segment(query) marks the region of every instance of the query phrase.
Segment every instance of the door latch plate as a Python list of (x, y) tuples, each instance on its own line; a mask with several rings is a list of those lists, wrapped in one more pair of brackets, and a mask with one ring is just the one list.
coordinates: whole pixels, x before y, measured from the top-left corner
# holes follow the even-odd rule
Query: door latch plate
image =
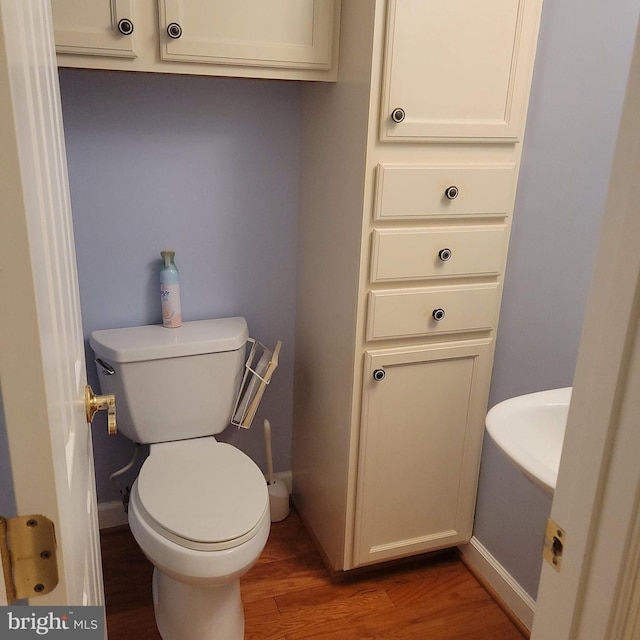
[(563, 553), (566, 542), (566, 534), (564, 530), (558, 526), (556, 522), (549, 518), (546, 523), (544, 547), (543, 550), (543, 557), (555, 570), (559, 572), (561, 567)]

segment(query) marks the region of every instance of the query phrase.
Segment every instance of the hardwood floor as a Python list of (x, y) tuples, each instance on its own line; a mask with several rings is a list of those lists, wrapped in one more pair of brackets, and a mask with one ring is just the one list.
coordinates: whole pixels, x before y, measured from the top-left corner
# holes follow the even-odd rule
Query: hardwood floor
[[(330, 578), (297, 515), (293, 511), (286, 520), (273, 524), (269, 540), (259, 561), (241, 582), (246, 621), (245, 640), (300, 640), (304, 639), (361, 640), (395, 639), (400, 640), (522, 640), (523, 636), (453, 552), (427, 560), (423, 559), (405, 565), (373, 570), (339, 580)], [(161, 640), (155, 625), (151, 594), (151, 566), (140, 551), (126, 526), (101, 533), (109, 640)]]

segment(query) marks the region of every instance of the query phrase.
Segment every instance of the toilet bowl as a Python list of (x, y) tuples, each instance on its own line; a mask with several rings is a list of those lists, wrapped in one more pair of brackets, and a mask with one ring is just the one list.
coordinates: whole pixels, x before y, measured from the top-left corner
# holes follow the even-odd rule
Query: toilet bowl
[(134, 441), (150, 444), (150, 452), (132, 486), (128, 511), (129, 526), (139, 546), (154, 567), (152, 589), (156, 622), (163, 640), (243, 640), (244, 618), (240, 593), (240, 577), (254, 565), (265, 546), (270, 528), (269, 496), (265, 478), (255, 463), (235, 446), (217, 441), (214, 436), (228, 426), (242, 375), (247, 328), (243, 317), (185, 323), (180, 328), (168, 329), (156, 326), (93, 332), (90, 342), (95, 352), (103, 392), (116, 394), (119, 430)]
[[(230, 445), (219, 443), (210, 437), (151, 446), (151, 452), (132, 488), (128, 514), (130, 528), (140, 548), (154, 566), (153, 595), (158, 629), (164, 639), (180, 638), (184, 640), (238, 640), (244, 637), (244, 618), (240, 596), (239, 578), (257, 562), (266, 542), (271, 527), (266, 486), (261, 472), (249, 458)], [(245, 496), (243, 508), (227, 509), (228, 503), (239, 495)], [(194, 514), (191, 518), (183, 519), (186, 513)], [(246, 494), (254, 498), (247, 504)], [(171, 467), (165, 463), (171, 457)], [(183, 463), (190, 463), (186, 470)]]

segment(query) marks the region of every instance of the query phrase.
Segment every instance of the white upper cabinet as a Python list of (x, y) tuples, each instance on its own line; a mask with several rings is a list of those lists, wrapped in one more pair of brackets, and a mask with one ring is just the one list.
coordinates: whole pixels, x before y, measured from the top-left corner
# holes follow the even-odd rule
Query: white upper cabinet
[(162, 60), (317, 69), (327, 69), (331, 66), (333, 13), (334, 5), (332, 0), (237, 0), (231, 2), (213, 2), (206, 0), (159, 0)]
[(537, 3), (530, 0), (448, 0), (440, 2), (426, 2), (422, 0), (389, 0), (388, 8), (381, 123), (381, 139), (385, 141), (514, 142), (520, 139), (533, 62), (539, 14)]
[(300, 80), (336, 81), (337, 63), (341, 0), (82, 0), (51, 0), (53, 15), (58, 66), (63, 67), (90, 68), (180, 74), (212, 75)]
[(134, 43), (137, 35), (133, 10), (133, 0), (96, 0), (85, 2), (74, 0), (52, 0), (52, 4), (56, 49), (58, 53), (98, 56), (136, 58)]

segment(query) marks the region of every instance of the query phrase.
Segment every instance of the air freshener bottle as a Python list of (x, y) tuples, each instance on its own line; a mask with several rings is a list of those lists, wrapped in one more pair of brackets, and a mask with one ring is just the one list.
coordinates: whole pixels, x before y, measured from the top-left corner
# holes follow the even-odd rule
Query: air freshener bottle
[(161, 306), (162, 310), (163, 326), (171, 328), (179, 327), (182, 325), (179, 282), (179, 277), (178, 270), (174, 262), (175, 251), (165, 250), (160, 252), (163, 260), (163, 264), (160, 273)]

